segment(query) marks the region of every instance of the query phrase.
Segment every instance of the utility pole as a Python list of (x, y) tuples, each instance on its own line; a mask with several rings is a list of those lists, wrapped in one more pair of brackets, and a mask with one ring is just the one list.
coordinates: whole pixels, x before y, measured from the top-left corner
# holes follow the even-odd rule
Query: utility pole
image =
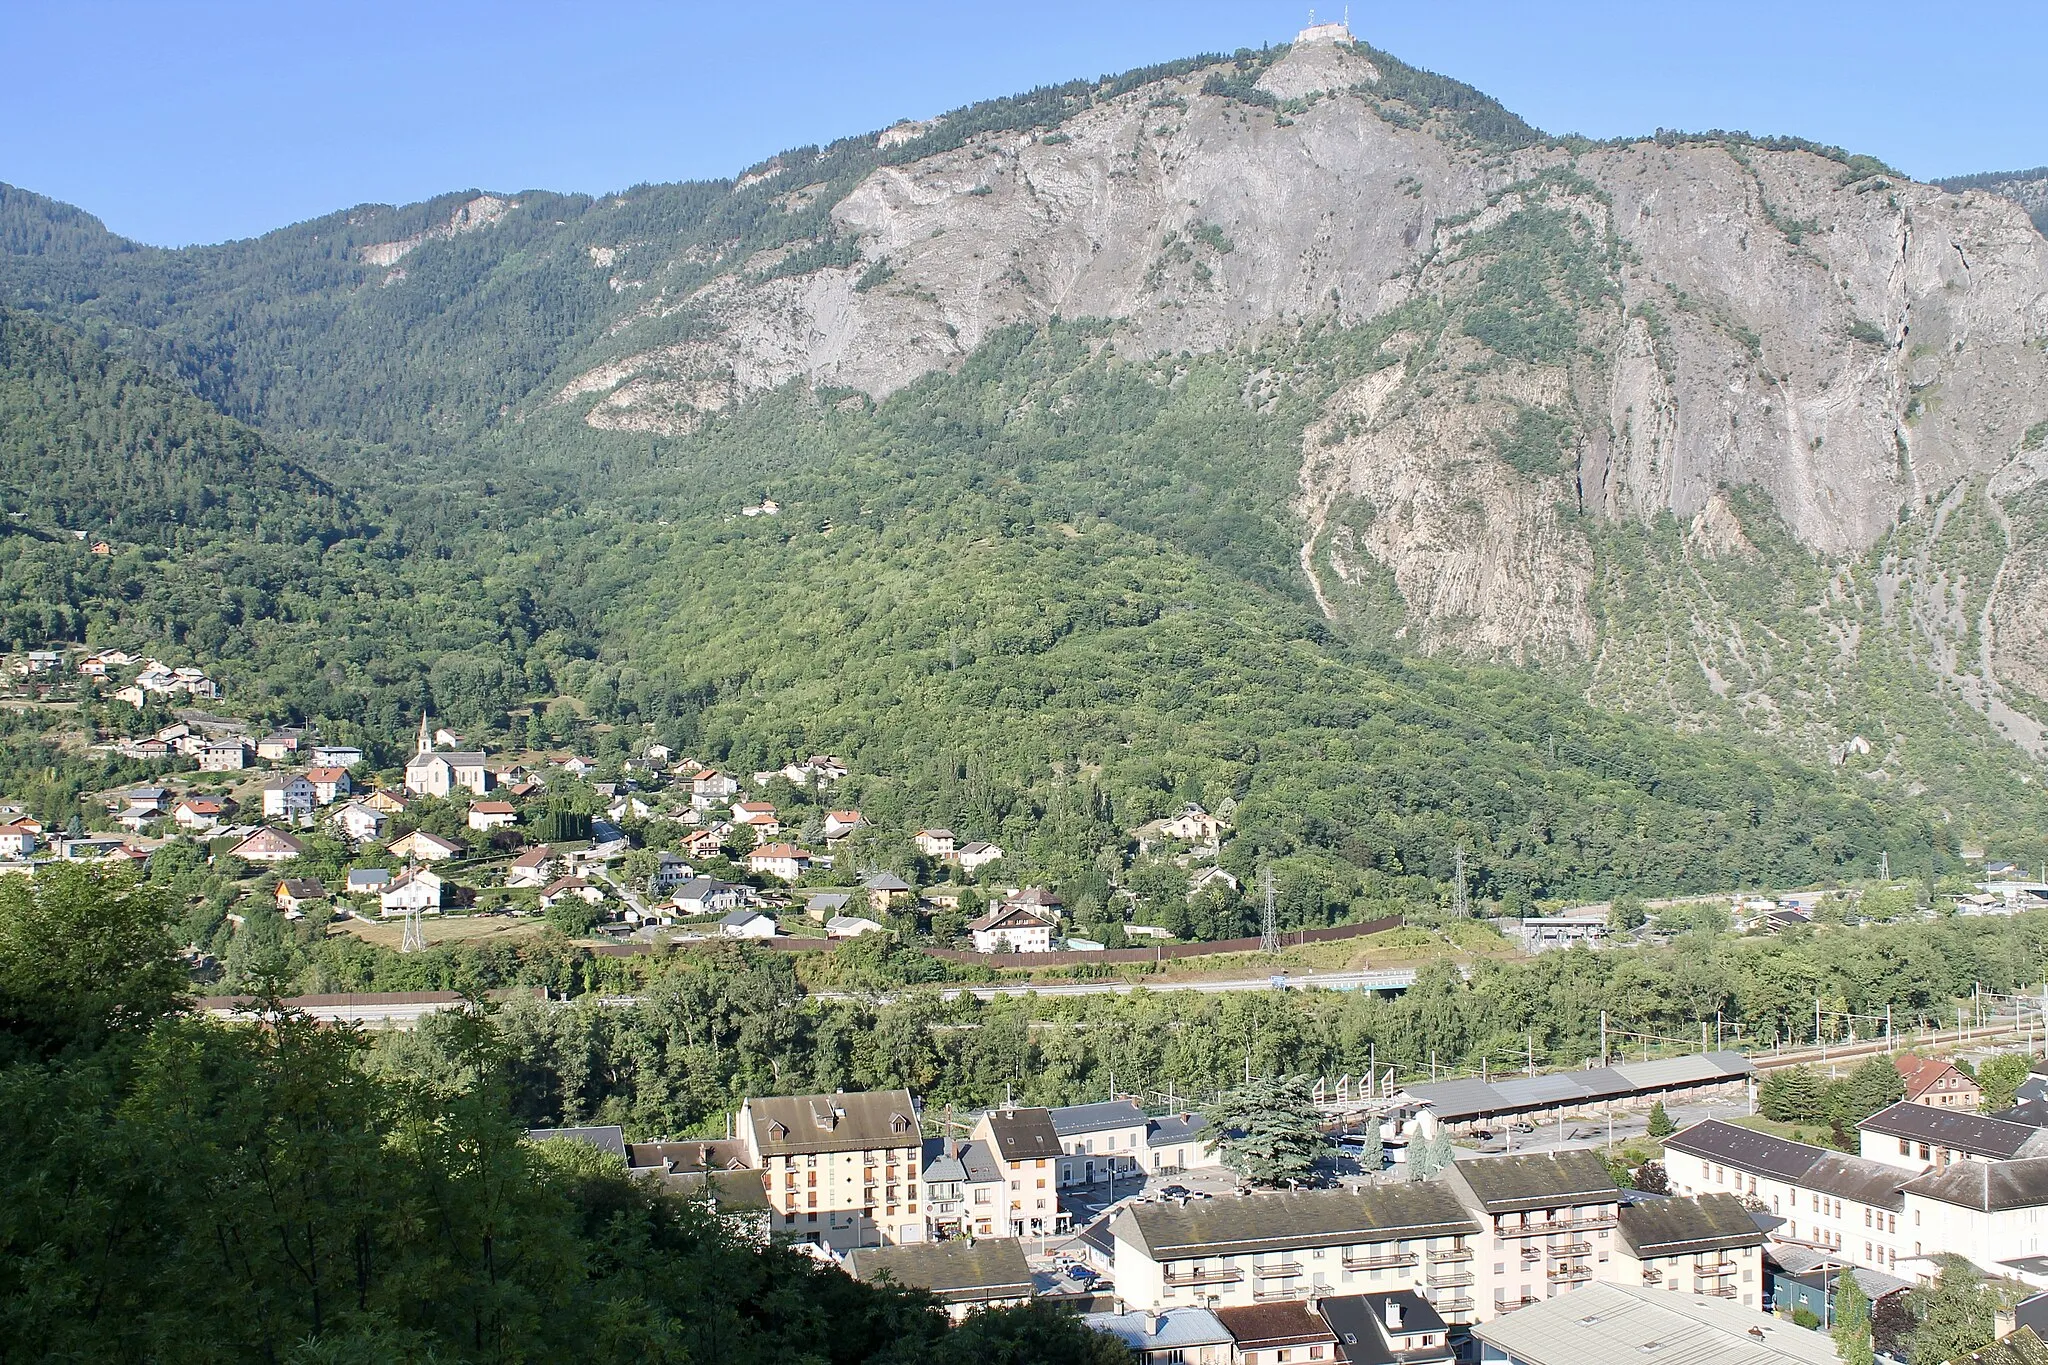
[(1609, 1058), (1607, 1035), (1608, 1027), (1608, 1013), (1603, 1009), (1600, 1014), (1600, 1049), (1601, 1065), (1604, 1069), (1608, 1064)]
[(1261, 943), (1261, 951), (1266, 954), (1277, 954), (1279, 947), (1273, 880), (1271, 871), (1269, 867), (1262, 869), (1261, 879), (1264, 896)]

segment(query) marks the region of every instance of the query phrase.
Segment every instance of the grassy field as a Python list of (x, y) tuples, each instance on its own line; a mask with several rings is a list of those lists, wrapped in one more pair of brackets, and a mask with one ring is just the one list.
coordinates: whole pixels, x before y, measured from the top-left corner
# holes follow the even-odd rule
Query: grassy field
[[(539, 934), (544, 926), (540, 919), (497, 916), (444, 916), (423, 916), (422, 925), (426, 943), (430, 946), (453, 942), (477, 942), (526, 938)], [(403, 930), (403, 919), (368, 919), (353, 917), (335, 922), (330, 931), (351, 933), (373, 944), (393, 950), (400, 948)]]

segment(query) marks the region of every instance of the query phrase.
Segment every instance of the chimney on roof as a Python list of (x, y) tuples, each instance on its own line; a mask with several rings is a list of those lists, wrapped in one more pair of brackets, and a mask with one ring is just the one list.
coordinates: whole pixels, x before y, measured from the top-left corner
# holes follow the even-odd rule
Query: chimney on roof
[(1404, 1313), (1402, 1305), (1397, 1297), (1391, 1296), (1386, 1302), (1384, 1311), (1385, 1323), (1389, 1330), (1398, 1332), (1402, 1330)]
[(1157, 1335), (1163, 1327), (1163, 1317), (1157, 1310), (1146, 1310), (1141, 1313), (1141, 1326), (1143, 1334), (1148, 1337)]
[(712, 1170), (713, 1158), (713, 1146), (708, 1141), (700, 1147), (700, 1163), (706, 1171)]

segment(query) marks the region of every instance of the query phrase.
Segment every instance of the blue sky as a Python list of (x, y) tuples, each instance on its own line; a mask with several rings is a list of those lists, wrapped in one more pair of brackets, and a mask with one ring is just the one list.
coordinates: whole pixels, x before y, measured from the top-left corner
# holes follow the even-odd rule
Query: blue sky
[[(0, 0), (0, 50), (10, 55), (0, 90), (0, 179), (87, 207), (117, 231), (162, 245), (244, 236), (361, 202), (406, 202), (461, 188), (606, 191), (632, 184), (728, 174), (777, 151), (1069, 77), (1098, 75), (1177, 56), (1285, 40), (1306, 21), (1308, 6), (1267, 0), (1032, 4), (554, 4), (355, 0), (347, 4)], [(1801, 135), (1876, 155), (1919, 177), (2048, 163), (2048, 119), (2036, 67), (2048, 43), (2048, 3), (1755, 3), (1464, 0), (1461, 4), (1353, 5), (1354, 31), (1398, 56), (1478, 85), (1542, 128), (1597, 136), (1716, 127)]]

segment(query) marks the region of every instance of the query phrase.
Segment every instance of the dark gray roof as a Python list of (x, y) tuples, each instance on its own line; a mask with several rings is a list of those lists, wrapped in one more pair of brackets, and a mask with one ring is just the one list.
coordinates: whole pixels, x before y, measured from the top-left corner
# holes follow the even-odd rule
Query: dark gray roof
[(1153, 1119), (1148, 1126), (1148, 1145), (1156, 1146), (1169, 1143), (1196, 1139), (1207, 1122), (1200, 1112), (1181, 1115), (1169, 1115)]
[(1723, 1051), (1535, 1076), (1514, 1076), (1488, 1081), (1468, 1078), (1403, 1086), (1404, 1095), (1427, 1104), (1438, 1117), (1448, 1122), (1463, 1122), (1494, 1115), (1518, 1113), (1702, 1085), (1719, 1084), (1749, 1074), (1749, 1061), (1739, 1053)]
[(1903, 1206), (1901, 1187), (1912, 1174), (1900, 1168), (1866, 1158), (1825, 1151), (1807, 1170), (1799, 1183), (1809, 1189), (1877, 1207), (1897, 1210)]
[(1350, 1242), (1358, 1244), (1446, 1235), (1477, 1235), (1478, 1227), (1452, 1192), (1440, 1183), (1378, 1186), (1362, 1190), (1323, 1190), (1265, 1193), (1173, 1203), (1140, 1203), (1126, 1206), (1112, 1224), (1117, 1238), (1144, 1247), (1156, 1259), (1233, 1254)]
[(744, 1141), (737, 1138), (725, 1139), (702, 1139), (666, 1142), (629, 1143), (627, 1147), (629, 1165), (636, 1169), (660, 1169), (678, 1173), (722, 1170), (746, 1166), (747, 1160)]
[(615, 1125), (608, 1126), (574, 1127), (528, 1130), (527, 1139), (534, 1141), (571, 1141), (582, 1142), (623, 1158), (627, 1155), (622, 1127)]
[(1904, 1184), (1905, 1192), (1956, 1206), (1990, 1212), (2048, 1205), (2048, 1158), (2030, 1158), (2004, 1162), (1958, 1161), (1941, 1170), (1920, 1176)]
[[(1389, 1293), (1324, 1297), (1317, 1301), (1317, 1311), (1338, 1340), (1337, 1358), (1349, 1365), (1392, 1365), (1396, 1362), (1414, 1363), (1429, 1360), (1448, 1360), (1452, 1355), (1445, 1323), (1434, 1307), (1411, 1289)], [(1406, 1338), (1427, 1334), (1436, 1337), (1435, 1346), (1401, 1349)], [(1389, 1306), (1399, 1309), (1400, 1329), (1388, 1329), (1387, 1324)]]
[(1047, 1110), (1042, 1108), (992, 1109), (987, 1117), (997, 1155), (1006, 1162), (1055, 1157), (1063, 1151)]
[(1862, 1120), (1859, 1129), (1936, 1144), (1955, 1150), (2004, 1160), (2026, 1155), (2048, 1155), (2048, 1133), (2030, 1125), (1969, 1112), (1899, 1101)]
[(872, 1283), (885, 1277), (900, 1285), (927, 1289), (945, 1302), (967, 1302), (1032, 1296), (1034, 1282), (1021, 1245), (1016, 1239), (984, 1239), (972, 1241), (955, 1240), (853, 1250), (849, 1255), (848, 1268), (855, 1278)]
[(763, 1157), (798, 1154), (923, 1146), (917, 1108), (907, 1089), (890, 1091), (848, 1092), (788, 1097), (755, 1097), (746, 1101), (745, 1113)]
[(1600, 1201), (1619, 1201), (1620, 1191), (1601, 1156), (1589, 1150), (1541, 1154), (1487, 1157), (1458, 1162), (1451, 1170), (1489, 1214), (1505, 1213)]
[(1716, 1193), (1690, 1198), (1673, 1198), (1645, 1201), (1624, 1207), (1619, 1214), (1619, 1233), (1638, 1258), (1679, 1255), (1763, 1244), (1764, 1237), (1751, 1214), (1736, 1195)]
[(1745, 1170), (1796, 1183), (1824, 1153), (1822, 1148), (1775, 1137), (1720, 1120), (1709, 1120), (1689, 1127), (1667, 1140), (1667, 1148), (1739, 1167)]
[(946, 1140), (942, 1138), (926, 1139), (923, 1150), (923, 1172), (926, 1183), (942, 1183), (956, 1181), (967, 1183), (988, 1183), (1001, 1181), (1003, 1177), (1001, 1169), (986, 1144), (966, 1141), (956, 1143), (954, 1155), (945, 1154)]
[(873, 874), (864, 879), (861, 884), (863, 888), (872, 891), (882, 891), (892, 893), (906, 892), (914, 889), (908, 882), (894, 873), (885, 871)]
[(1113, 1129), (1145, 1126), (1147, 1121), (1143, 1110), (1133, 1101), (1125, 1099), (1054, 1108), (1047, 1111), (1055, 1132), (1062, 1137)]
[(2048, 1365), (2048, 1345), (2032, 1326), (2021, 1325), (2009, 1334), (1958, 1358), (1957, 1365)]

